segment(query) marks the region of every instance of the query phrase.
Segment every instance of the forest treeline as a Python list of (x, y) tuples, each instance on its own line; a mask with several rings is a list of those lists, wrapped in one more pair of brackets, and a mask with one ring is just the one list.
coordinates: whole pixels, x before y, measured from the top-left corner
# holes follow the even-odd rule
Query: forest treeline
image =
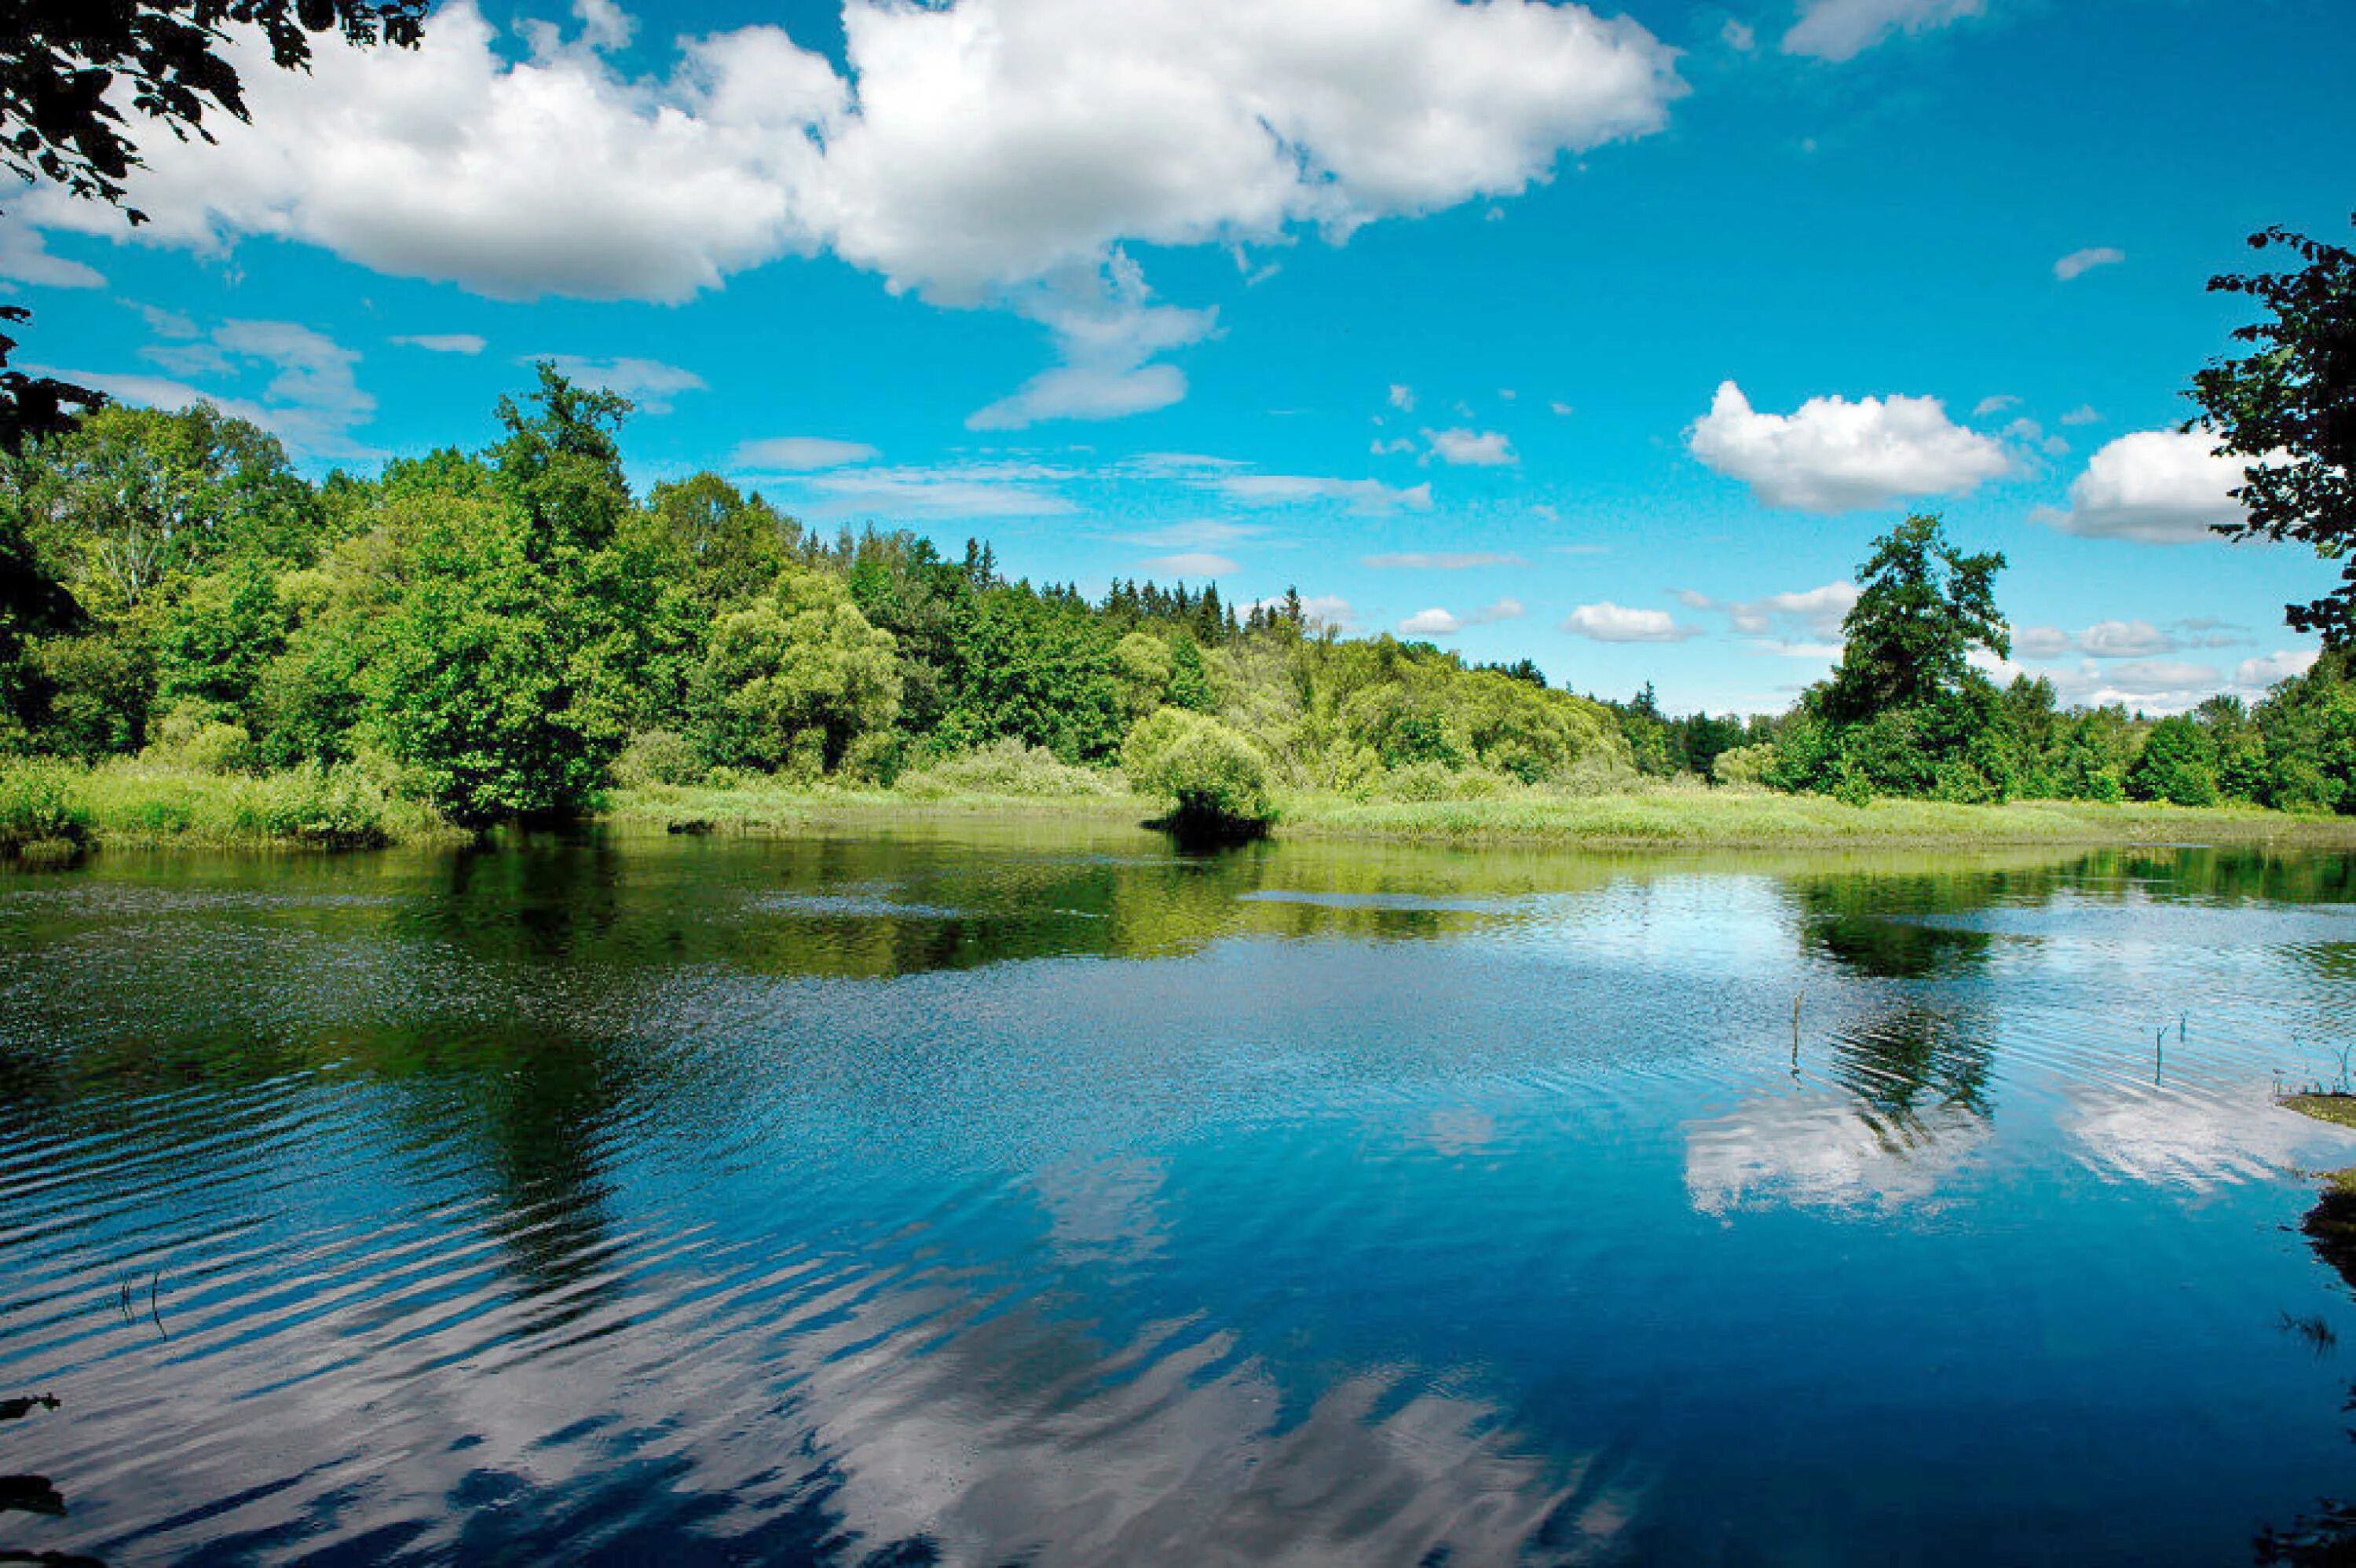
[(1204, 589), (1115, 581), (1103, 596), (1006, 578), (983, 543), (950, 559), (917, 534), (871, 528), (825, 537), (710, 473), (632, 495), (618, 444), (627, 402), (543, 369), (529, 399), (501, 401), (492, 446), (388, 461), (380, 475), (306, 482), (267, 432), (202, 405), (179, 413), (112, 407), (0, 463), (0, 754), (305, 780), (309, 812), (367, 795), (421, 801), (461, 827), (593, 811), (613, 784), (852, 782), (950, 776), (978, 752), (1044, 788), (1115, 767), (1186, 817), (1264, 819), (1282, 789), (1423, 800), (1537, 791), (1595, 794), (1670, 778), (1863, 797), (2153, 799), (2356, 813), (2356, 697), (2339, 653), (2253, 707), (2222, 696), (2177, 719), (2062, 707), (2047, 681), (1990, 682), (1971, 653), (2009, 651), (1993, 586), (2002, 557), (1962, 554), (1930, 517), (1911, 518), (1876, 544), (1836, 673), (1777, 718), (1663, 715), (1650, 695), (1610, 702), (1552, 687), (1533, 663), (1482, 667), (1429, 644), (1344, 636), (1308, 619), (1297, 595), (1242, 606)]

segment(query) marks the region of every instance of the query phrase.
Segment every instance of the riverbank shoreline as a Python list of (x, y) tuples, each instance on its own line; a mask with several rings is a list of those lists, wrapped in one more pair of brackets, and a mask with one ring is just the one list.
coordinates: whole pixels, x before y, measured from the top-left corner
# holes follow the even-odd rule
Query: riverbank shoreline
[[(1883, 799), (1858, 807), (1826, 797), (1755, 792), (1664, 790), (1587, 797), (1526, 796), (1469, 801), (1401, 802), (1311, 795), (1280, 795), (1273, 837), (1539, 848), (2074, 847), (2211, 845), (2356, 849), (2356, 818), (2304, 816), (2253, 808), (2212, 809), (2042, 801), (1988, 806)], [(919, 799), (893, 793), (660, 787), (617, 791), (597, 820), (626, 829), (752, 834), (844, 831), (888, 822), (1071, 819), (1108, 826), (1141, 826), (1162, 811), (1157, 803), (1131, 794), (1044, 797), (973, 795)]]
[[(1828, 797), (1674, 787), (1593, 796), (1522, 795), (1416, 802), (1292, 792), (1279, 795), (1276, 838), (1521, 848), (1919, 848), (2176, 846), (2356, 849), (2356, 817), (2296, 816), (2253, 807), (2189, 808), (2160, 805), (2029, 801), (1977, 806), (1890, 798), (1855, 806)], [(470, 837), (425, 807), (356, 773), (209, 774), (186, 770), (39, 763), (0, 771), (0, 859), (56, 859), (91, 850), (178, 848), (320, 852), (458, 844)], [(1162, 813), (1162, 804), (1110, 784), (1099, 791), (1057, 795), (911, 794), (884, 789), (653, 786), (616, 789), (588, 825), (622, 832), (777, 837), (851, 833), (916, 824), (1070, 822), (1094, 828), (1140, 828)]]

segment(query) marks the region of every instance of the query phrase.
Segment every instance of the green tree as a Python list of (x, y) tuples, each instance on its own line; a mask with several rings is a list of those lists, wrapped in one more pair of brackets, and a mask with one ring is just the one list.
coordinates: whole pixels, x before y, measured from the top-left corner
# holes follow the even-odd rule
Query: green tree
[(24, 500), (35, 540), (65, 574), (79, 601), (97, 613), (117, 615), (138, 610), (180, 578), (228, 555), (243, 553), (297, 565), (315, 558), (321, 541), (319, 512), (310, 489), (293, 470), (281, 443), (266, 432), (201, 403), (181, 411), (108, 408), (35, 452)]
[(1168, 699), (1171, 706), (1203, 713), (1212, 712), (1215, 706), (1201, 649), (1191, 636), (1181, 635), (1171, 648)]
[(2173, 716), (2157, 721), (2147, 737), (2143, 751), (2127, 773), (2127, 794), (2135, 799), (2196, 806), (2214, 805), (2218, 798), (2217, 755), (2213, 738), (2199, 721), (2190, 716)]
[(1860, 571), (1860, 595), (1843, 621), (1845, 645), (1842, 662), (1818, 700), (1819, 712), (1837, 725), (1868, 720), (1887, 711), (1930, 702), (1960, 689), (1969, 670), (1967, 656), (1975, 646), (2008, 657), (2009, 631), (1994, 601), (1993, 581), (2007, 562), (2000, 551), (1964, 555), (1948, 541), (1936, 516), (1914, 515), (1878, 540)]
[(562, 587), (527, 556), (520, 520), (502, 515), (489, 528), (466, 528), (466, 512), (455, 509), (420, 543), (414, 581), (381, 627), (373, 656), (360, 672), (372, 735), (417, 773), (437, 806), (460, 826), (482, 827), (510, 818), (546, 819), (574, 816), (594, 805), (622, 741), (622, 727), (611, 715), (576, 700), (583, 682), (571, 644), (580, 626)]
[(2356, 648), (2329, 648), (2307, 674), (2278, 685), (2259, 706), (2254, 716), (2264, 741), (2267, 804), (2286, 810), (2321, 810), (2356, 816)]
[(948, 626), (943, 678), (944, 704), (937, 734), (953, 746), (970, 749), (1003, 736), (1044, 747), (1066, 763), (1102, 763), (1119, 747), (1123, 734), (1123, 677), (1111, 626), (1078, 603), (1045, 598), (1021, 584), (991, 589), (972, 596)]
[(249, 560), (232, 568), (196, 580), (163, 617), (157, 635), (158, 705), (166, 709), (182, 702), (197, 702), (218, 716), (246, 722), (252, 708), (259, 681), (270, 661), (283, 651), (288, 622), (270, 571)]
[(700, 473), (684, 481), (658, 484), (649, 495), (648, 506), (668, 559), (667, 564), (706, 618), (740, 606), (768, 589), (801, 545), (800, 528), (757, 495), (747, 496), (718, 475)]
[(809, 773), (835, 771), (861, 737), (887, 729), (897, 712), (901, 690), (892, 636), (870, 625), (840, 580), (819, 571), (791, 567), (780, 575), (771, 591), (744, 609), (721, 615), (713, 628), (696, 690), (705, 749), (715, 763), (774, 771), (789, 763)]
[(2287, 624), (2295, 629), (2318, 632), (2334, 645), (2356, 640), (2356, 252), (2273, 227), (2250, 238), (2253, 249), (2286, 248), (2305, 264), (2293, 272), (2217, 276), (2209, 290), (2248, 296), (2270, 314), (2233, 335), (2253, 351), (2215, 360), (2193, 378), (2192, 395), (2202, 410), (2196, 421), (2218, 436), (2220, 452), (2247, 459), (2244, 485), (2234, 492), (2245, 516), (2217, 528), (2231, 538), (2300, 540), (2328, 560), (2344, 560), (2340, 586), (2312, 603), (2285, 606)]
[(2192, 717), (2209, 733), (2216, 756), (2217, 789), (2222, 797), (2249, 802), (2264, 802), (2268, 794), (2264, 740), (2256, 722), (2240, 698), (2226, 693), (2207, 699), (2195, 709)]
[(2073, 712), (2057, 725), (2055, 736), (2043, 763), (2054, 792), (2062, 798), (2114, 802), (2126, 798), (2126, 778), (2137, 752), (2132, 722), (2124, 709), (2115, 705)]
[(530, 399), (537, 411), (526, 412), (510, 398), (502, 396), (495, 411), (507, 434), (490, 454), (501, 490), (519, 509), (525, 525), (522, 543), (528, 558), (537, 561), (594, 550), (610, 542), (633, 507), (621, 467), (618, 431), (633, 409), (629, 400), (609, 390), (580, 386), (543, 360), (536, 366), (539, 386)]
[(1173, 663), (1172, 645), (1162, 638), (1143, 632), (1130, 632), (1120, 638), (1114, 650), (1123, 710), (1132, 720), (1145, 717), (1165, 703), (1170, 694)]
[[(503, 398), (497, 411), (505, 431), (487, 473), (459, 462), (399, 476), (388, 512), (402, 531), (384, 541), (394, 554), (399, 596), (374, 631), (362, 671), (367, 728), (398, 758), (418, 770), (441, 809), (461, 825), (580, 815), (597, 802), (626, 737), (646, 667), (651, 563), (616, 533), (633, 510), (615, 434), (630, 404), (609, 393), (579, 389), (544, 363), (529, 410)], [(457, 476), (466, 493), (421, 492), (437, 472)]]
[(0, 756), (29, 747), (33, 731), (47, 721), (50, 691), (31, 654), (35, 640), (70, 631), (81, 621), (81, 610), (63, 583), (48, 566), (23, 527), (19, 497), (5, 475), (20, 465), (0, 459)]

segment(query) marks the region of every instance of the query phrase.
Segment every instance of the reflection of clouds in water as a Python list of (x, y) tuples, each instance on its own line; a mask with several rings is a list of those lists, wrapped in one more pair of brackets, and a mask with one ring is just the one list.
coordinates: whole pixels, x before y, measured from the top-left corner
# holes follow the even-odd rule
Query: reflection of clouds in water
[[(605, 1294), (573, 1321), (547, 1328), (546, 1301), (516, 1300), (491, 1273), (486, 1214), (420, 1252), (273, 1319), (263, 1334), (247, 1312), (289, 1287), (270, 1255), (248, 1257), (220, 1278), (236, 1287), (174, 1317), (168, 1342), (108, 1325), (102, 1356), (84, 1343), (58, 1447), (32, 1456), (72, 1486), (76, 1515), (41, 1545), (102, 1545), (126, 1558), (353, 1550), (394, 1538), (414, 1552), (559, 1560), (592, 1550), (659, 1559), (703, 1541), (770, 1556), (779, 1517), (804, 1509), (829, 1555), (853, 1562), (896, 1542), (927, 1541), (948, 1563), (1251, 1561), (1308, 1564), (1528, 1562), (1540, 1537), (1557, 1562), (1607, 1546), (1641, 1501), (1633, 1486), (1517, 1442), (1495, 1407), (1411, 1366), (1344, 1372), (1310, 1391), (1202, 1319), (1161, 1321), (1115, 1341), (954, 1265), (882, 1269), (687, 1232), (625, 1238), (669, 1257), (610, 1260)], [(1152, 1161), (1118, 1161), (1067, 1170), (1050, 1206), (1059, 1251), (1164, 1244), (1154, 1199), (1163, 1174)]]
[(1437, 1154), (1452, 1157), (1487, 1150), (1496, 1140), (1498, 1128), (1494, 1118), (1486, 1114), (1467, 1109), (1442, 1109), (1430, 1114), (1421, 1140)]
[(2114, 1083), (2072, 1085), (2064, 1090), (2069, 1104), (2061, 1123), (2080, 1161), (2111, 1179), (2179, 1185), (2201, 1190), (2273, 1177), (2308, 1158), (2339, 1165), (2356, 1156), (2356, 1136), (2272, 1104), (2263, 1090), (2248, 1089), (2227, 1096), (2173, 1087)]
[[(818, 1364), (806, 1391), (821, 1444), (845, 1477), (835, 1500), (846, 1525), (868, 1542), (929, 1537), (948, 1562), (1385, 1563), (1525, 1562), (1541, 1527), (1563, 1544), (1564, 1561), (1624, 1525), (1635, 1499), (1606, 1487), (1568, 1507), (1581, 1477), (1515, 1451), (1497, 1431), (1495, 1412), (1473, 1401), (1425, 1391), (1407, 1395), (1393, 1377), (1365, 1375), (1334, 1385), (1306, 1410), (1288, 1410), (1269, 1369), (1256, 1360), (1228, 1362), (1234, 1342), (1223, 1333), (1165, 1350), (1141, 1344), (1103, 1364), (1085, 1353), (1068, 1388), (1032, 1398), (991, 1374), (1012, 1352), (988, 1331), (960, 1335), (943, 1357), (912, 1360), (885, 1349)], [(1143, 1363), (1130, 1376), (1102, 1377), (1131, 1358)]]
[(1869, 1120), (1853, 1096), (1815, 1093), (1755, 1098), (1724, 1116), (1688, 1125), (1686, 1168), (1687, 1192), (1697, 1211), (1718, 1215), (1743, 1207), (1874, 1208), (1888, 1211), (1932, 1199), (1941, 1180), (1970, 1159), (1988, 1136), (1987, 1124), (1957, 1107), (1943, 1106), (1902, 1123)]
[(1058, 1251), (1074, 1262), (1101, 1258), (1132, 1264), (1160, 1255), (1167, 1242), (1167, 1232), (1157, 1202), (1166, 1176), (1164, 1164), (1156, 1158), (1133, 1157), (1105, 1160), (1090, 1166), (1063, 1165), (1042, 1171), (1028, 1185), (1050, 1215), (1052, 1239)]

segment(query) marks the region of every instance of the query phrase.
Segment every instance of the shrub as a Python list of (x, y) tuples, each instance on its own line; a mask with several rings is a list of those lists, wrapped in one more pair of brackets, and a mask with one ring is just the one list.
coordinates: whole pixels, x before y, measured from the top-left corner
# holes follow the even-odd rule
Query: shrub
[(691, 785), (702, 782), (707, 771), (696, 747), (684, 737), (672, 731), (657, 729), (637, 731), (631, 736), (614, 765), (616, 781), (625, 786), (643, 788), (651, 785)]
[(1107, 795), (1113, 790), (1102, 773), (1064, 763), (1046, 749), (1009, 738), (965, 753), (935, 759), (901, 776), (894, 786), (899, 792), (923, 800), (971, 795), (1036, 798), (1066, 798)]
[(324, 767), (311, 765), (271, 777), (258, 803), (260, 825), (270, 836), (332, 848), (378, 848), (393, 840), (388, 824), (391, 803), (381, 784), (351, 763)]
[(77, 846), (87, 841), (92, 821), (89, 809), (77, 799), (74, 785), (77, 771), (59, 763), (31, 759), (0, 764), (0, 852), (17, 853), (34, 845), (61, 842)]
[(1555, 783), (1561, 793), (1577, 797), (1594, 797), (1632, 793), (1641, 786), (1643, 776), (1625, 750), (1594, 749), (1581, 754), (1561, 772)]
[(1710, 771), (1713, 781), (1719, 785), (1730, 787), (1757, 787), (1764, 784), (1766, 773), (1775, 761), (1776, 748), (1771, 743), (1762, 742), (1731, 749), (1721, 752), (1713, 760)]
[(1248, 741), (1216, 720), (1166, 707), (1135, 725), (1123, 748), (1123, 767), (1134, 789), (1169, 800), (1174, 806), (1167, 823), (1178, 831), (1223, 836), (1253, 835), (1264, 830), (1275, 816), (1265, 761)]
[(228, 721), (212, 704), (190, 698), (177, 703), (155, 726), (152, 739), (143, 756), (147, 760), (206, 773), (221, 774), (245, 770), (254, 759), (251, 736), (244, 726)]

